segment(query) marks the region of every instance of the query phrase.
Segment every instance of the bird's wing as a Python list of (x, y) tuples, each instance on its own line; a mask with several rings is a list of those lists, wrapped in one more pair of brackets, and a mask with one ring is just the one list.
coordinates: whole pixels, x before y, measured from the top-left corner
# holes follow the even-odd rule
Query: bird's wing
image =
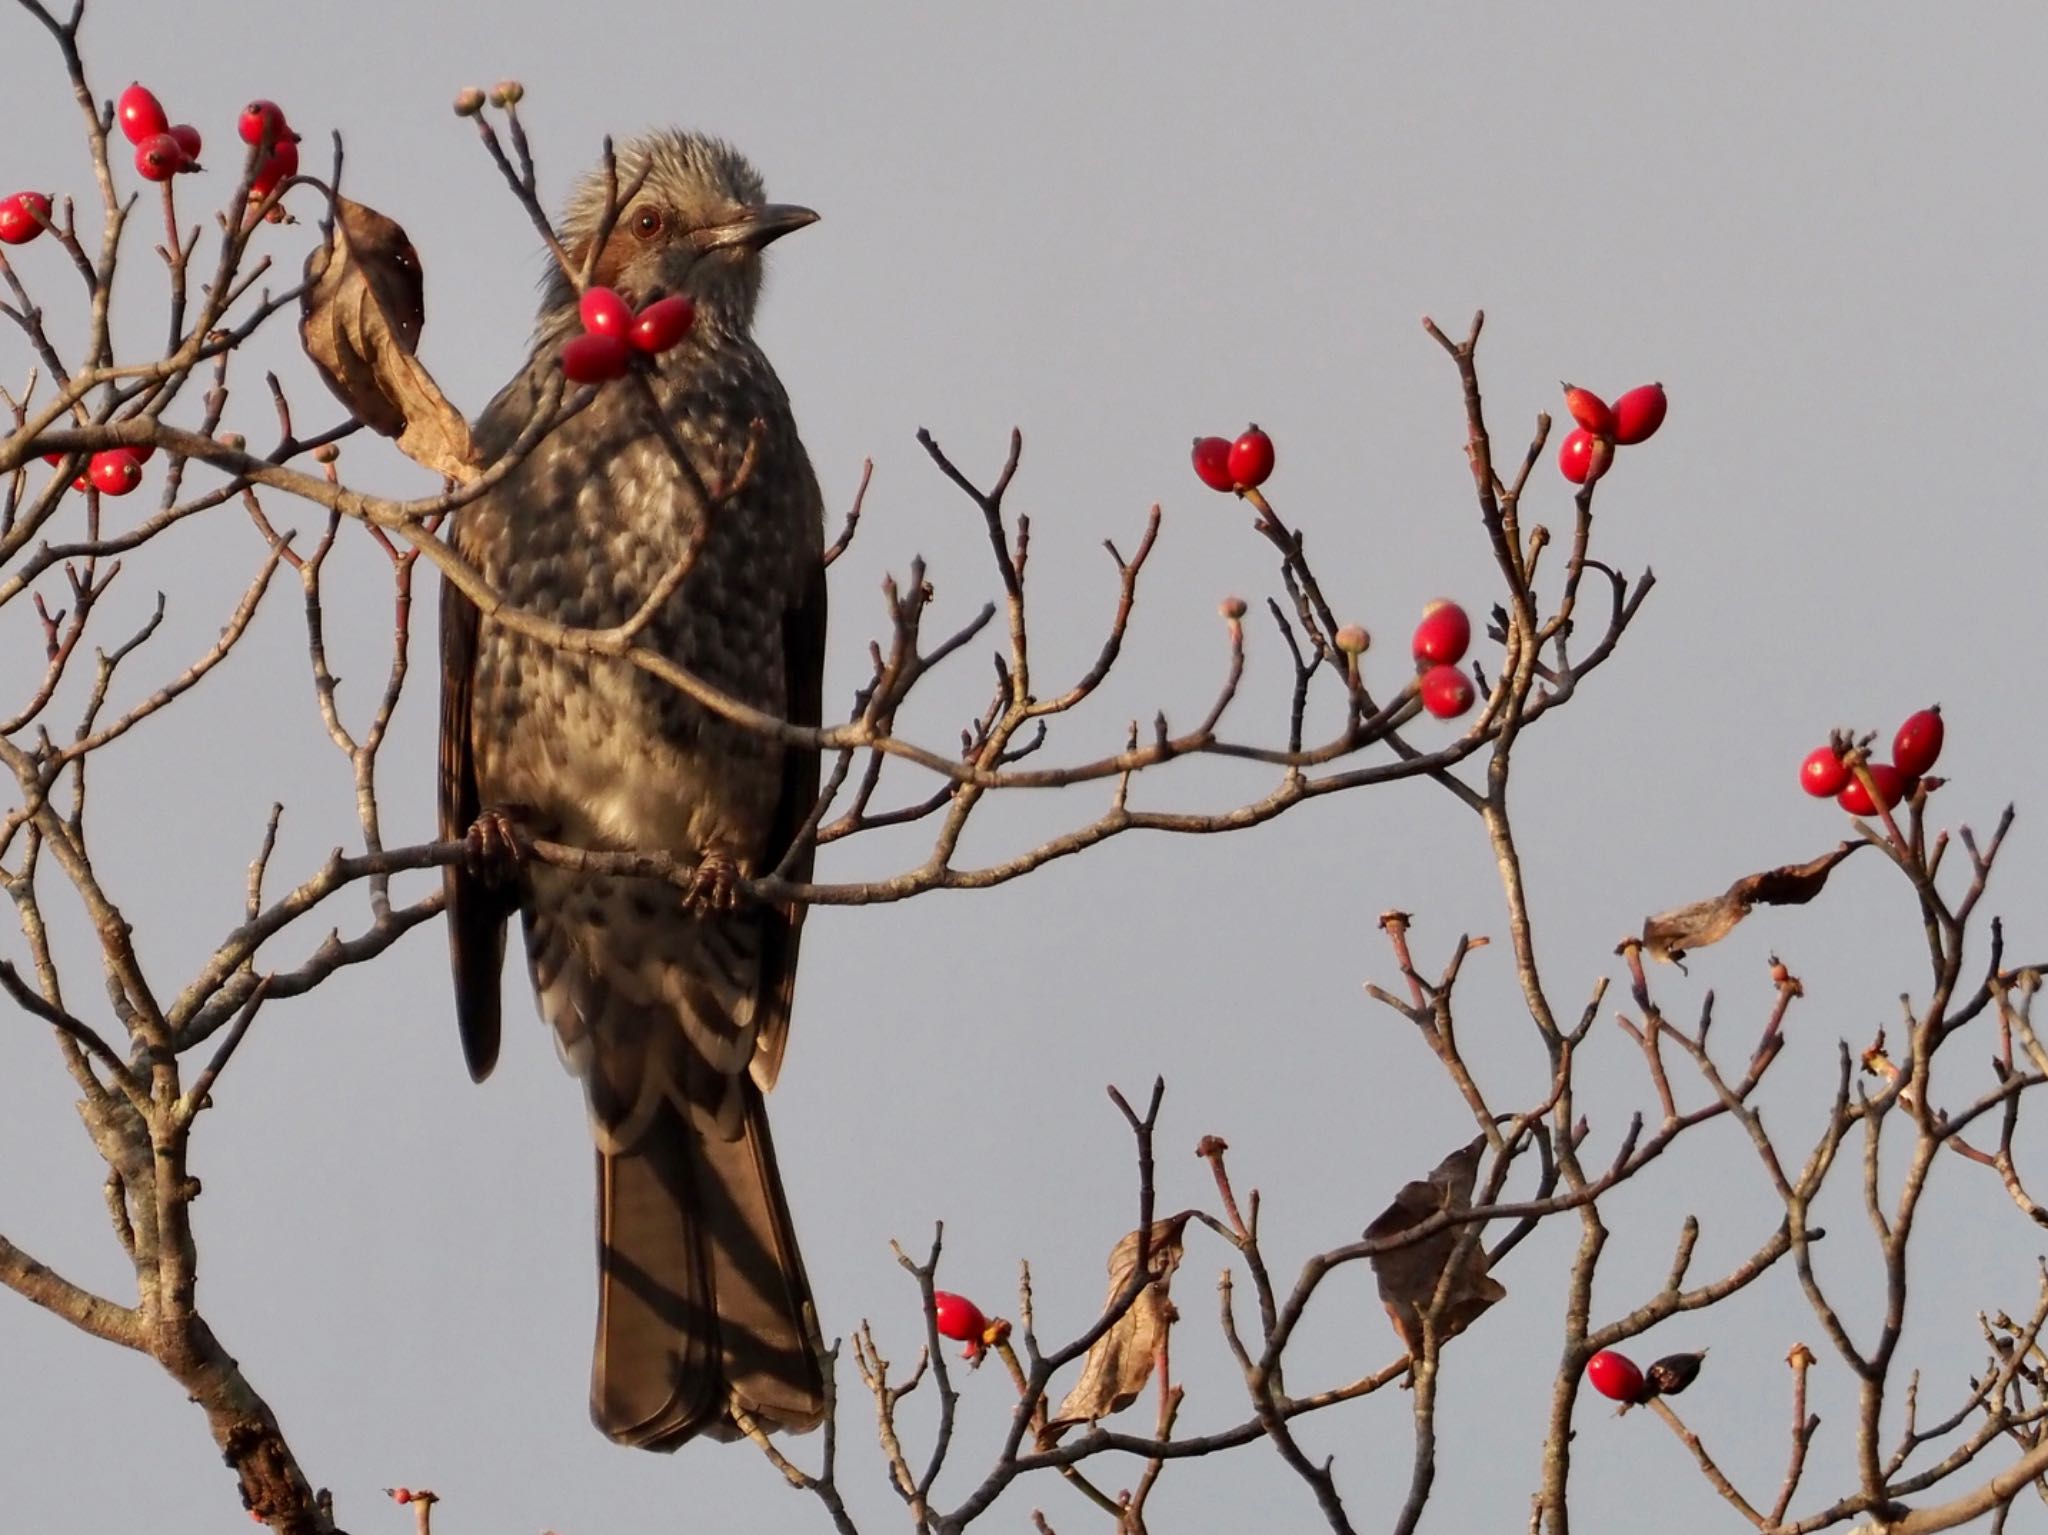
[[(761, 964), (761, 998), (752, 1076), (765, 1093), (775, 1084), (787, 1043), (801, 931), (807, 907), (798, 904), (772, 912), (766, 927)], [(783, 615), (784, 664), (787, 683), (786, 718), (793, 724), (815, 727), (821, 723), (827, 608), (826, 572), (820, 557), (809, 571), (801, 599)], [(763, 866), (769, 869), (779, 863), (812, 814), (820, 789), (821, 759), (817, 751), (791, 749), (784, 752), (781, 789)], [(791, 864), (789, 879), (808, 883), (813, 872), (815, 849), (807, 846)]]
[[(467, 1066), (474, 1080), (482, 1081), (496, 1064), (500, 1040), (500, 983), (505, 947), (505, 925), (517, 901), (512, 893), (495, 889), (459, 862), (442, 867), (458, 1025)], [(471, 736), (471, 705), (480, 619), (477, 607), (461, 590), (443, 578), (440, 614), (442, 671), (438, 805), (440, 837), (443, 841), (463, 839), (481, 811)]]

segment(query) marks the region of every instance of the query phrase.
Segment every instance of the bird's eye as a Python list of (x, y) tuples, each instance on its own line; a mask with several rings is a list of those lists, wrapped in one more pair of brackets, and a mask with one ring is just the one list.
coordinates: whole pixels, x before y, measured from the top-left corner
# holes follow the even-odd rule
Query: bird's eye
[(660, 235), (664, 228), (664, 218), (661, 211), (654, 207), (642, 207), (634, 216), (631, 222), (631, 229), (635, 236), (643, 240), (650, 240)]

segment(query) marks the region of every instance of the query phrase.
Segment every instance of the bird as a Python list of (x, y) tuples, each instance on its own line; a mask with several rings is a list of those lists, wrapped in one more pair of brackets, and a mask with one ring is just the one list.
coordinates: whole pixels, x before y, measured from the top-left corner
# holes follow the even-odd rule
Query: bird
[[(731, 1439), (753, 1428), (805, 1431), (824, 1417), (824, 1377), (810, 1293), (764, 1110), (786, 1049), (804, 907), (737, 900), (738, 881), (777, 870), (805, 882), (813, 864), (805, 829), (819, 793), (819, 755), (725, 720), (624, 659), (551, 648), (486, 615), (453, 583), (442, 582), (439, 818), (443, 840), (465, 839), (468, 857), (443, 869), (457, 1020), (468, 1071), (481, 1082), (499, 1056), (501, 978), (509, 917), (520, 915), (532, 988), (564, 1064), (581, 1079), (596, 1148), (599, 1298), (589, 1406), (598, 1429), (621, 1444), (670, 1452), (695, 1436)], [(627, 142), (572, 192), (558, 235), (575, 270), (597, 245), (593, 278), (635, 307), (682, 294), (696, 311), (685, 339), (635, 376), (610, 382), (487, 492), (453, 515), (449, 543), (508, 604), (569, 627), (609, 627), (627, 622), (700, 537), (694, 563), (636, 640), (738, 701), (801, 726), (819, 724), (826, 612), (822, 499), (783, 385), (752, 335), (766, 245), (817, 220), (810, 208), (768, 202), (760, 173), (724, 140), (672, 129)], [(580, 333), (577, 288), (561, 265), (546, 279), (530, 359), (477, 419), (474, 437), (487, 459), (505, 452), (536, 414), (565, 342)], [(520, 854), (522, 836), (602, 851), (665, 851), (698, 867), (690, 884), (569, 871)], [(638, 184), (608, 226), (610, 202)]]

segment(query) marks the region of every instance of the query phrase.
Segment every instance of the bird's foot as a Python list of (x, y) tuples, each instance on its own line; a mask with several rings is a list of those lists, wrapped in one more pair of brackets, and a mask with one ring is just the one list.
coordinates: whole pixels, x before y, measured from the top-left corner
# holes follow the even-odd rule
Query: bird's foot
[(686, 911), (699, 916), (733, 910), (739, 903), (740, 870), (731, 854), (718, 850), (712, 850), (704, 853), (682, 896)]
[(516, 820), (509, 809), (489, 806), (480, 813), (465, 835), (465, 864), (469, 872), (489, 885), (498, 886), (510, 883), (518, 877), (527, 855)]

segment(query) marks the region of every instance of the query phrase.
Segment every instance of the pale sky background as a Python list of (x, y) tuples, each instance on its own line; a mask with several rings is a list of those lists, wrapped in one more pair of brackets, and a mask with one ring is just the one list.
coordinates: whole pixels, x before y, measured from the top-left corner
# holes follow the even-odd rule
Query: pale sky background
[[(1671, 388), (1670, 422), (1602, 487), (1599, 552), (1660, 582), (1616, 660), (1523, 746), (1515, 799), (1554, 1002), (1573, 1013), (1641, 917), (1834, 843), (1846, 818), (1797, 792), (1796, 763), (1836, 723), (1884, 731), (1935, 698), (1948, 708), (1944, 825), (2023, 809), (1995, 897), (2016, 959), (2044, 957), (2040, 682), (2030, 612), (2048, 547), (2033, 456), (2048, 392), (2038, 189), (2048, 17), (2037, 7), (1427, 7), (616, 5), (567, 6), (100, 1), (87, 36), (103, 95), (138, 75), (215, 150), (184, 206), (230, 187), (234, 114), (251, 95), (276, 96), (314, 148), (345, 132), (349, 190), (405, 224), (429, 273), (424, 357), (456, 402), (478, 409), (522, 357), (541, 260), (531, 229), (448, 104), (459, 86), (518, 75), (552, 204), (613, 134), (677, 122), (726, 134), (822, 223), (776, 247), (761, 324), (837, 519), (869, 454), (877, 466), (863, 534), (835, 572), (829, 708), (860, 678), (882, 573), (927, 555), (945, 622), (995, 591), (978, 519), (914, 444), (923, 424), (983, 480), (1021, 425), (1046, 691), (1092, 658), (1114, 596), (1103, 536), (1130, 548), (1154, 499), (1167, 516), (1124, 667), (1052, 747), (1074, 760), (1115, 746), (1131, 714), (1193, 722), (1220, 675), (1219, 597), (1278, 589), (1267, 546), (1187, 469), (1188, 438), (1259, 420), (1279, 443), (1273, 499), (1305, 532), (1334, 605), (1378, 636), (1368, 675), (1389, 692), (1422, 602), (1449, 593), (1483, 614), (1498, 592), (1472, 506), (1455, 373), (1416, 323), (1490, 314), (1481, 364), (1504, 460), (1565, 376), (1610, 393), (1656, 378)], [(1004, 890), (815, 916), (774, 1126), (828, 1335), (868, 1318), (900, 1367), (922, 1333), (913, 1290), (886, 1250), (948, 1221), (944, 1284), (1012, 1313), (1017, 1259), (1032, 1259), (1046, 1332), (1066, 1337), (1095, 1313), (1107, 1251), (1135, 1215), (1129, 1140), (1101, 1088), (1169, 1081), (1160, 1145), (1162, 1210), (1213, 1198), (1195, 1141), (1224, 1134), (1241, 1187), (1262, 1187), (1275, 1270), (1354, 1236), (1399, 1185), (1471, 1135), (1469, 1118), (1412, 1031), (1359, 990), (1393, 971), (1373, 918), (1404, 906), (1428, 971), (1462, 930), (1496, 937), (1466, 970), (1462, 1037), (1502, 1108), (1541, 1095), (1482, 831), (1445, 793), (1414, 785), (1319, 802), (1253, 834), (1121, 841)], [(448, 1532), (823, 1529), (750, 1446), (693, 1445), (672, 1459), (612, 1448), (587, 1424), (592, 1174), (581, 1108), (512, 972), (506, 1059), (484, 1090), (464, 1077), (438, 928), (305, 1000), (269, 1010), (224, 1079), (195, 1147), (205, 1311), (355, 1532), (410, 1528), (377, 1488), (433, 1485)], [(96, 847), (161, 987), (179, 985), (235, 919), (268, 802), (289, 805), (273, 881), (298, 878), (353, 827), (344, 765), (317, 725), (296, 592), (280, 582), (242, 653), (168, 718), (97, 759)], [(158, 1369), (0, 1296), (0, 1507), (19, 1530), (244, 1528), (205, 1425)], [(1722, 1059), (1737, 1070), (1766, 1012), (1774, 947), (1808, 983), (1764, 1102), (1799, 1158), (1822, 1119), (1838, 1037), (1861, 1046), (1926, 979), (1908, 887), (1867, 853), (1807, 912), (1765, 913), (1660, 991), (1675, 1019), (1718, 988)], [(1510, 1301), (1448, 1350), (1435, 1530), (1524, 1528), (1559, 1341), (1566, 1218), (1504, 1266)], [(75, 1279), (133, 1298), (55, 1050), (19, 1017), (0, 1036), (0, 1231)], [(2039, 1242), (1983, 1170), (1947, 1157), (1924, 1211), (1905, 1364), (1927, 1366), (1922, 1408), (1946, 1413), (1982, 1364), (1975, 1313), (2031, 1306)], [(1767, 1504), (1786, 1460), (1786, 1349), (1821, 1334), (1785, 1267), (1726, 1307), (1659, 1328), (1635, 1351), (1714, 1350), (1683, 1410), (1731, 1477)], [(1687, 1210), (1704, 1223), (1695, 1276), (1721, 1272), (1778, 1220), (1747, 1145), (1717, 1124), (1610, 1202), (1596, 1322), (1648, 1298)], [(1585, 1400), (1577, 1422), (1577, 1529), (1740, 1528), (1662, 1425)], [(135, 561), (104, 612), (103, 644), (166, 589), (171, 621), (123, 678), (131, 699), (206, 648), (260, 550), (232, 509)], [(74, 111), (43, 33), (0, 10), (1, 189), (90, 190)], [(1319, 1527), (1308, 1490), (1259, 1446), (1170, 1470), (1151, 1506), (1159, 1531)], [(1392, 1390), (1305, 1424), (1363, 1530), (1385, 1527), (1408, 1484), (1409, 1397)], [(1398, 1353), (1360, 1267), (1329, 1282), (1287, 1372), (1297, 1392), (1348, 1381)], [(1198, 1233), (1178, 1281), (1189, 1434), (1248, 1415), (1213, 1321), (1222, 1247)], [(389, 622), (381, 558), (349, 527), (328, 599), (351, 720), (373, 701)], [(392, 841), (432, 834), (432, 623), (381, 780)], [(1652, 1096), (1633, 1045), (1603, 1021), (1580, 1087), (1598, 1159)], [(867, 1531), (903, 1528), (848, 1366), (841, 1478)], [(969, 851), (985, 857), (1096, 814), (1105, 789), (991, 804)], [(1848, 1372), (1823, 1351), (1808, 1510), (1849, 1487)], [(1848, 1183), (1829, 1202), (1823, 1270), (1869, 1337), (1868, 1231)], [(1008, 1411), (1005, 1379), (967, 1377), (946, 1505), (979, 1480)], [(1268, 774), (1191, 766), (1138, 784), (1135, 803), (1220, 806), (1263, 792)], [(1100, 1530), (1103, 1518), (1052, 1476), (1012, 1491), (987, 1526)], [(1260, 625), (1237, 730), (1278, 740), (1284, 721), (1275, 637)], [(162, 290), (139, 219), (122, 322), (130, 349), (157, 344)], [(940, 746), (985, 696), (983, 646), (912, 722)], [(309, 424), (335, 416), (283, 323), (265, 344)], [(382, 449), (350, 446), (342, 466), (374, 489), (416, 495), (424, 477)], [(920, 846), (874, 839), (826, 857), (830, 877), (907, 866)], [(57, 900), (75, 1007), (100, 1005), (77, 911)], [(8, 698), (40, 665), (21, 611), (0, 617)], [(76, 284), (47, 243), (18, 264), (56, 315)], [(246, 365), (231, 424), (269, 441), (259, 368)], [(1566, 488), (1546, 462), (1525, 516), (1568, 526)], [(1943, 1059), (1976, 1092), (1991, 1042), (1983, 1026)], [(311, 224), (261, 239), (294, 272)], [(914, 1445), (927, 1445), (928, 1389), (905, 1406)], [(314, 928), (265, 953), (284, 968), (319, 940)], [(7, 332), (0, 375), (18, 381), (26, 350)], [(315, 531), (315, 514), (272, 501), (276, 522)]]

